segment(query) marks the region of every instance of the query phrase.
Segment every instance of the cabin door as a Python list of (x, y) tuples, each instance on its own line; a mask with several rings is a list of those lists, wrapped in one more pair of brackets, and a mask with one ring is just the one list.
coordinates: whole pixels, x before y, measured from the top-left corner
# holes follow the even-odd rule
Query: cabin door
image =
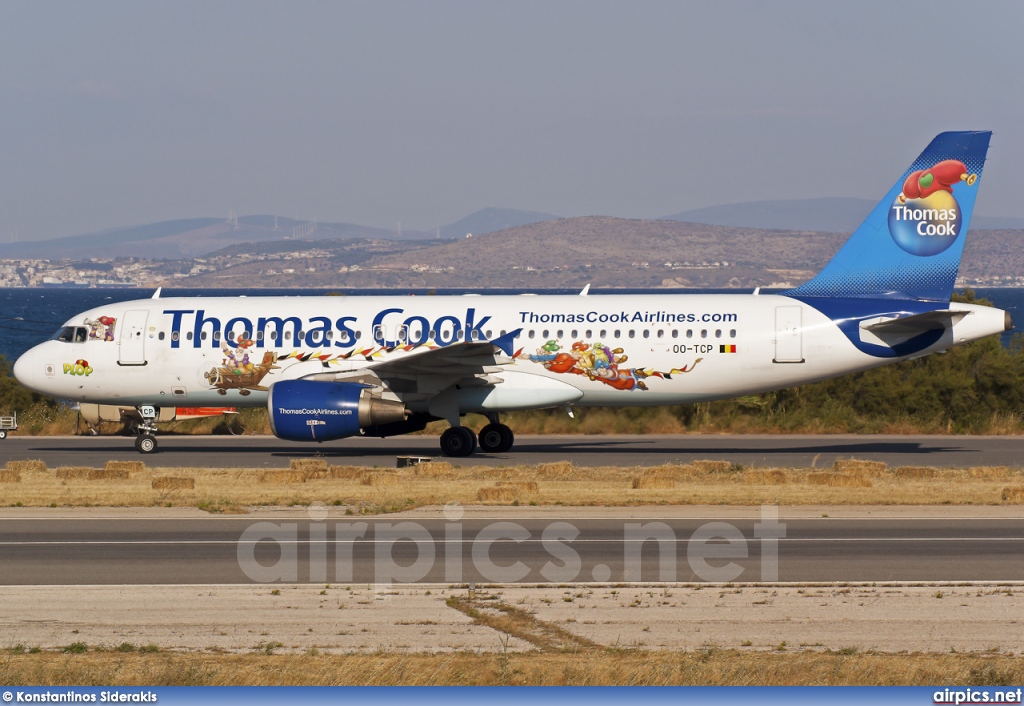
[(121, 332), (119, 342), (119, 365), (125, 366), (132, 365), (147, 365), (145, 353), (146, 327), (148, 315), (148, 310), (128, 310), (125, 314), (121, 323)]

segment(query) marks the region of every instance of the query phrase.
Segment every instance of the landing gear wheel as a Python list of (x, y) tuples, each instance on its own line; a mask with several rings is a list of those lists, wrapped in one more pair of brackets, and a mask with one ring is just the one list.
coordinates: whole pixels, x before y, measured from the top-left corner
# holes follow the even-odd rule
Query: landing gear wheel
[(465, 457), (471, 455), (475, 449), (476, 445), (476, 435), (468, 427), (451, 427), (444, 432), (440, 438), (440, 446), (443, 454), (450, 457)]
[(510, 450), (514, 443), (514, 435), (512, 431), (508, 426), (498, 423), (492, 423), (487, 425), (479, 432), (478, 439), (481, 450), (488, 453), (504, 453)]
[(157, 441), (155, 437), (149, 434), (144, 434), (137, 437), (135, 444), (136, 450), (144, 454), (154, 453), (157, 449)]

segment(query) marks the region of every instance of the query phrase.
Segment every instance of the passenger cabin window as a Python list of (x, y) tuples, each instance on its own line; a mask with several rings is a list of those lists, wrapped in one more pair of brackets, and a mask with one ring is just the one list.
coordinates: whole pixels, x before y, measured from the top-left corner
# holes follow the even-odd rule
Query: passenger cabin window
[(160, 331), (158, 335), (158, 339), (160, 340), (164, 340), (165, 338), (165, 332), (161, 331)]
[(650, 330), (645, 329), (644, 331), (643, 329), (643, 337), (645, 338), (649, 338), (651, 333)]
[(730, 330), (730, 338), (736, 338), (737, 332), (735, 329), (731, 329), (733, 330)]

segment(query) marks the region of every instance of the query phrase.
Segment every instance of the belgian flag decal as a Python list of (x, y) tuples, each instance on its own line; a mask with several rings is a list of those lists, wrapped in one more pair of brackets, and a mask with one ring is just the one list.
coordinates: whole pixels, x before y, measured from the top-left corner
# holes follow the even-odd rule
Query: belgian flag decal
[(736, 345), (732, 344), (733, 345), (720, 345), (720, 353), (736, 353), (737, 349)]

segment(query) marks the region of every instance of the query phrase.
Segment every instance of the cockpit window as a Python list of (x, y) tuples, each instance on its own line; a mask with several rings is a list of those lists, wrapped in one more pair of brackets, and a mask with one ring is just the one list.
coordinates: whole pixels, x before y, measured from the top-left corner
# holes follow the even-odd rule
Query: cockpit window
[(65, 342), (72, 342), (80, 343), (88, 341), (88, 329), (85, 327), (63, 327), (54, 334), (50, 339)]

